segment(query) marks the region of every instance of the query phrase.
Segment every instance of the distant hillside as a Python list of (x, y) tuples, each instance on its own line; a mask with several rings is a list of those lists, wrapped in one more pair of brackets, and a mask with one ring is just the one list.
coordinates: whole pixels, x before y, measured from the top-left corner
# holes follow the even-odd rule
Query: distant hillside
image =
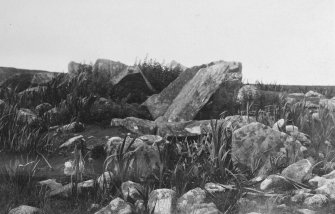
[(328, 86), (316, 85), (287, 85), (273, 84), (257, 83), (255, 84), (251, 84), (249, 85), (254, 85), (261, 90), (268, 91), (274, 91), (292, 93), (306, 93), (309, 91), (314, 91), (322, 94), (329, 98), (335, 97), (335, 86), (331, 86), (327, 85)]
[(57, 73), (42, 70), (38, 70), (20, 69), (9, 67), (0, 67), (0, 87), (9, 87), (16, 88), (18, 92), (19, 91), (25, 90), (26, 88), (42, 84), (48, 81), (56, 75)]

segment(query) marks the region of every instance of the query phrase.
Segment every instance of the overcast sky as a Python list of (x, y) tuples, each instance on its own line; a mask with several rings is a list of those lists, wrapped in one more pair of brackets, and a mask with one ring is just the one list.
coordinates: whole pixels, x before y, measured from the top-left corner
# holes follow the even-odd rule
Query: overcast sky
[(136, 59), (154, 58), (161, 62), (175, 60), (187, 66), (197, 65), (220, 59), (242, 62), (244, 80), (282, 83), (290, 84), (335, 85), (335, 0), (234, 0), (230, 1), (218, 0), (136, 0), (132, 1), (122, 0), (1, 0), (0, 13), (0, 66), (5, 66), (66, 72), (68, 62), (72, 60), (79, 62), (94, 63), (97, 58), (105, 58), (133, 64)]

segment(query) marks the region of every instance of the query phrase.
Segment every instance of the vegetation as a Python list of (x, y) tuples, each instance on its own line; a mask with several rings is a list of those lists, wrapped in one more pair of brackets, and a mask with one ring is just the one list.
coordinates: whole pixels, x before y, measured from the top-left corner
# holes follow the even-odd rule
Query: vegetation
[[(108, 113), (102, 115), (108, 118), (119, 116), (123, 117), (127, 116), (124, 111), (130, 109), (129, 98), (120, 99), (115, 95), (116, 91), (108, 80), (108, 76), (101, 76), (93, 71), (92, 65), (82, 65), (79, 74), (68, 79), (68, 74), (61, 74), (57, 76), (50, 82), (30, 93), (20, 93), (14, 88), (1, 88), (0, 97), (6, 103), (0, 107), (0, 151), (13, 152), (20, 152), (38, 157), (32, 161), (22, 158), (3, 164), (6, 161), (0, 160), (0, 207), (4, 208), (4, 213), (21, 204), (25, 204), (42, 208), (47, 213), (92, 213), (91, 204), (97, 204), (101, 207), (106, 205), (115, 197), (123, 197), (121, 189), (121, 183), (130, 180), (141, 184), (145, 188), (140, 194), (146, 202), (152, 189), (167, 188), (176, 190), (178, 197), (186, 192), (197, 187), (204, 187), (207, 182), (219, 183), (232, 187), (224, 198), (212, 198), (217, 207), (225, 213), (238, 213), (239, 205), (246, 193), (252, 191), (256, 192), (253, 185), (249, 180), (253, 175), (238, 169), (232, 163), (231, 151), (232, 147), (232, 134), (234, 130), (225, 123), (220, 123), (213, 119), (211, 123), (211, 131), (195, 138), (171, 138), (168, 143), (156, 146), (159, 153), (159, 163), (153, 171), (143, 176), (137, 164), (139, 160), (133, 148), (136, 138), (128, 141), (126, 137), (113, 153), (109, 154), (104, 160), (103, 171), (108, 171), (113, 178), (111, 184), (105, 177), (103, 188), (99, 187), (99, 175), (95, 174), (84, 175), (79, 171), (81, 162), (86, 169), (89, 164), (89, 151), (84, 149), (83, 145), (76, 145), (73, 153), (74, 175), (70, 177), (64, 176), (60, 179), (62, 184), (73, 183), (73, 190), (69, 198), (58, 197), (54, 198), (47, 197), (47, 190), (38, 185), (38, 181), (46, 178), (37, 176), (37, 166), (42, 161), (47, 161), (41, 153), (58, 151), (52, 143), (57, 134), (47, 128), (56, 124), (60, 125), (75, 121), (87, 123), (101, 121), (102, 117), (96, 117), (88, 113), (94, 102), (100, 98), (119, 106)], [(333, 168), (328, 165), (335, 159), (335, 152), (330, 149), (335, 140), (335, 113), (324, 105), (318, 109), (318, 118), (306, 106), (305, 99), (290, 106), (280, 92), (288, 92), (287, 86), (281, 86), (276, 84), (268, 85), (258, 82), (255, 86), (261, 90), (259, 94), (250, 96), (246, 94), (240, 104), (233, 97), (224, 104), (228, 107), (225, 115), (235, 114), (238, 109), (240, 114), (252, 116), (266, 125), (271, 126), (279, 119), (283, 118), (299, 128), (303, 132), (307, 134), (312, 142), (311, 154), (316, 160), (315, 170), (326, 172)], [(152, 60), (137, 63), (143, 73), (157, 91), (161, 91), (180, 74), (181, 68), (171, 69)], [(55, 117), (56, 122), (46, 115), (39, 115), (30, 122), (19, 113), (22, 108), (35, 109), (36, 105), (41, 103), (47, 103), (59, 110)], [(79, 182), (93, 178), (95, 185), (87, 191), (77, 192)], [(282, 167), (278, 162), (273, 161), (274, 168)], [(333, 91), (326, 91), (327, 96), (333, 96)], [(145, 207), (143, 213), (149, 213), (149, 208)], [(126, 201), (132, 200), (124, 197)], [(269, 210), (273, 209), (269, 204)]]

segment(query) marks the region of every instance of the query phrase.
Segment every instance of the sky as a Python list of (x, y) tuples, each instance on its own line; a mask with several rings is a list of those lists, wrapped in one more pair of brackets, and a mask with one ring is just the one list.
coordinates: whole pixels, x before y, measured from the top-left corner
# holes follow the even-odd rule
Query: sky
[(175, 60), (188, 67), (218, 60), (237, 61), (242, 62), (243, 81), (252, 83), (257, 80), (268, 83), (308, 85), (335, 85), (335, 0), (329, 0), (174, 0), (29, 0), (1, 0), (0, 15), (0, 66), (67, 72), (67, 66), (70, 61), (85, 63), (94, 63), (97, 58), (104, 58), (131, 64), (146, 57), (155, 59), (160, 62)]

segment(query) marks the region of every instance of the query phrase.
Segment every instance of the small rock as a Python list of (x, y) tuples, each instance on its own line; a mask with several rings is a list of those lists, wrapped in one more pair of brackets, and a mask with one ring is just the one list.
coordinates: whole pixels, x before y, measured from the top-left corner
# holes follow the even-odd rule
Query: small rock
[(300, 214), (316, 214), (316, 212), (308, 209), (299, 209), (296, 211)]
[(297, 126), (289, 125), (288, 124), (285, 128), (286, 132), (298, 132), (299, 130)]
[(320, 194), (316, 194), (316, 195), (309, 197), (305, 199), (304, 204), (310, 207), (322, 207), (326, 205), (329, 201), (327, 197), (327, 196)]
[(70, 148), (70, 147), (72, 148), (75, 142), (83, 142), (84, 140), (84, 139), (83, 135), (78, 135), (80, 136), (76, 136), (69, 139), (59, 147), (59, 149), (66, 148)]
[(283, 119), (278, 120), (275, 124), (274, 124), (272, 128), (277, 131), (282, 131), (284, 127), (285, 123), (285, 120)]
[(328, 195), (331, 199), (335, 199), (335, 179), (327, 179), (324, 184), (316, 189), (315, 188), (315, 192), (319, 194)]
[(327, 181), (327, 179), (323, 177), (316, 176), (314, 177), (307, 182), (312, 186), (316, 187), (320, 187), (324, 185)]
[(189, 214), (187, 213), (198, 214), (222, 214), (217, 208), (215, 204), (213, 203), (203, 203), (199, 204), (195, 204), (194, 207), (193, 205), (190, 212), (180, 212), (182, 213)]
[(163, 138), (161, 136), (157, 135), (144, 135), (138, 138), (149, 145), (158, 144), (162, 142), (163, 142)]
[(143, 186), (137, 183), (130, 181), (126, 181), (128, 182), (123, 182), (121, 186), (122, 194), (123, 194), (123, 198), (126, 199), (130, 198), (135, 201), (144, 199), (143, 198), (144, 190)]
[(41, 210), (37, 208), (25, 205), (22, 205), (20, 206), (10, 210), (8, 214), (41, 214), (43, 213), (42, 210)]
[(145, 203), (143, 200), (137, 200), (134, 205), (135, 207), (135, 213), (145, 213), (146, 210)]
[(38, 105), (35, 107), (35, 110), (38, 116), (41, 116), (46, 112), (53, 108), (51, 104), (47, 103), (43, 103)]
[(305, 97), (310, 98), (310, 97), (314, 97), (321, 98), (325, 96), (317, 92), (311, 90), (309, 91), (305, 94)]
[(287, 190), (293, 187), (293, 186), (285, 177), (278, 175), (269, 175), (260, 185), (260, 189), (263, 190), (268, 190), (272, 189), (277, 190)]
[(133, 213), (133, 211), (130, 205), (122, 199), (120, 198), (116, 198), (110, 202), (110, 204), (96, 212), (95, 214), (131, 214)]
[(322, 176), (323, 178), (330, 179), (335, 179), (335, 170), (333, 170), (333, 171), (327, 174)]
[(180, 197), (177, 201), (177, 211), (180, 213), (191, 213), (192, 210), (194, 205), (204, 203), (204, 202), (206, 198), (206, 193), (203, 189), (199, 188), (196, 188), (189, 191)]
[(72, 122), (72, 123), (65, 125), (57, 129), (57, 132), (72, 133), (76, 133), (81, 132), (85, 130), (85, 128), (83, 124), (79, 122)]
[(154, 214), (168, 214), (175, 213), (175, 208), (174, 206), (176, 202), (176, 193), (174, 190), (168, 189), (156, 189), (150, 193), (148, 203), (149, 213)]
[(306, 189), (298, 189), (300, 190), (296, 190), (294, 196), (291, 197), (291, 201), (295, 203), (301, 203), (308, 197), (310, 197), (314, 195), (310, 193), (310, 190)]
[(305, 159), (304, 159), (290, 165), (283, 170), (281, 174), (283, 176), (291, 179), (297, 182), (302, 182), (305, 177), (309, 174), (311, 173), (312, 165), (309, 160)]

